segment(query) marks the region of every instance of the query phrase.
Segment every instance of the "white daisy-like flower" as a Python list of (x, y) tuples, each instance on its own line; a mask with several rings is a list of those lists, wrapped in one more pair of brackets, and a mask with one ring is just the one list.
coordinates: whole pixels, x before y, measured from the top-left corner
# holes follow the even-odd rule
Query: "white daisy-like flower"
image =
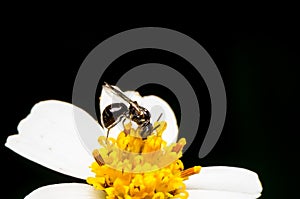
[[(92, 155), (83, 144), (78, 132), (78, 121), (74, 120), (74, 113), (80, 120), (80, 131), (85, 130), (93, 137), (94, 135), (96, 143), (99, 135), (104, 135), (106, 131), (86, 112), (78, 107), (65, 102), (53, 100), (49, 100), (38, 103), (34, 106), (28, 116), (19, 123), (18, 128), (18, 134), (9, 136), (5, 146), (22, 156), (41, 165), (53, 170), (67, 175), (86, 180), (89, 176), (94, 176), (89, 167), (94, 160)], [(191, 199), (199, 198), (202, 199), (252, 199), (260, 197), (262, 191), (262, 187), (257, 174), (247, 169), (222, 166), (214, 166), (212, 167), (202, 167), (200, 173), (190, 176), (189, 179), (184, 181), (187, 190)], [(35, 190), (25, 197), (27, 199), (102, 199), (106, 197), (105, 191), (97, 190), (92, 186), (82, 183), (62, 183), (42, 187)], [(147, 96), (143, 97), (139, 96), (137, 92), (127, 91), (126, 95), (151, 111), (151, 115), (154, 119), (158, 117), (162, 110), (164, 114), (164, 120), (169, 124), (162, 137), (169, 142), (175, 142), (177, 138), (178, 130), (176, 119), (174, 113), (167, 103), (160, 98), (155, 96)], [(112, 98), (107, 92), (102, 91), (100, 103), (100, 110), (103, 111), (107, 104), (110, 104)], [(119, 131), (117, 127), (111, 130), (111, 136), (116, 136)], [(158, 105), (161, 109), (154, 109)]]

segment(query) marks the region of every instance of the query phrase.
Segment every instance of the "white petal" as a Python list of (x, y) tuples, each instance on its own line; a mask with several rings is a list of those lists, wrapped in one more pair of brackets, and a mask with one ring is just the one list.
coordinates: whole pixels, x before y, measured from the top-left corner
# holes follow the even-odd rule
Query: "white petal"
[[(79, 133), (82, 133), (82, 130), (85, 129), (87, 133), (96, 135), (95, 140), (97, 146), (98, 146), (97, 137), (102, 130), (99, 124), (87, 113), (81, 109), (65, 102), (51, 100), (38, 103), (32, 108), (31, 112), (18, 126), (18, 130), (19, 134), (15, 135), (9, 136), (5, 145), (12, 150), (26, 158), (42, 165), (46, 167), (64, 174), (83, 179), (89, 176), (93, 176), (90, 170), (89, 165), (94, 161), (92, 155), (83, 145), (80, 139)], [(74, 120), (74, 114), (79, 118), (80, 122)], [(78, 123), (80, 123), (80, 132), (78, 129)]]
[[(169, 143), (167, 144), (173, 143), (177, 141), (178, 131), (177, 121), (174, 113), (170, 106), (162, 99), (158, 97), (153, 95), (141, 97), (138, 92), (134, 91), (125, 91), (124, 94), (132, 100), (137, 102), (140, 106), (145, 107), (151, 114), (151, 122), (152, 124), (157, 120), (162, 112), (162, 116), (160, 121), (167, 121), (167, 127), (163, 135), (163, 139)], [(101, 114), (105, 108), (112, 103), (121, 102), (129, 106), (129, 104), (125, 101), (119, 97), (115, 95), (106, 88), (103, 88), (101, 93), (100, 102), (100, 108)], [(110, 130), (110, 136), (116, 138), (123, 129), (121, 122)], [(120, 90), (118, 87), (114, 86), (114, 88)], [(101, 117), (101, 121), (103, 125), (103, 122)], [(137, 126), (132, 126), (136, 128)], [(134, 125), (134, 121), (133, 124)]]
[(234, 192), (221, 191), (205, 190), (188, 190), (189, 196), (188, 198), (191, 199), (255, 199), (261, 196), (259, 195), (261, 194), (249, 194)]
[(162, 116), (160, 120), (161, 121), (166, 121), (167, 123), (167, 127), (162, 136), (162, 137), (168, 144), (173, 143), (177, 141), (178, 135), (179, 129), (178, 131), (177, 121), (174, 113), (170, 106), (162, 99), (156, 96), (152, 95), (148, 96), (144, 96), (140, 102), (141, 106), (145, 107), (150, 111), (151, 115), (152, 123), (154, 123), (162, 112)]
[(63, 183), (61, 184), (57, 184), (41, 187), (35, 190), (25, 197), (25, 199), (105, 199), (105, 193), (102, 191), (95, 190), (92, 186), (86, 184), (74, 183)]
[(223, 191), (243, 193), (251, 194), (256, 196), (260, 194), (262, 190), (262, 186), (257, 174), (249, 170), (241, 168), (230, 167), (220, 166), (214, 167), (202, 167), (200, 173), (195, 175), (190, 176), (185, 182), (187, 189), (195, 189), (208, 190)]

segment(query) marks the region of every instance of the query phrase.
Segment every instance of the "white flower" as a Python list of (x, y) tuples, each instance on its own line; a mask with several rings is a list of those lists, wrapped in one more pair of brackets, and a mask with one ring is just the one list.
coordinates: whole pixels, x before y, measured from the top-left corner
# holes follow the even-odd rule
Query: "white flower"
[[(92, 156), (84, 146), (78, 132), (78, 123), (74, 119), (74, 113), (80, 120), (82, 125), (80, 130), (85, 129), (89, 136), (95, 137), (95, 144), (100, 133), (104, 134), (102, 127), (87, 113), (83, 110), (69, 103), (53, 100), (39, 102), (32, 108), (31, 112), (18, 126), (18, 130), (19, 134), (9, 136), (5, 146), (22, 156), (39, 164), (58, 172), (85, 180), (87, 177), (95, 175), (90, 170), (89, 166), (94, 160)], [(206, 199), (252, 199), (257, 198), (261, 195), (262, 187), (257, 174), (246, 169), (220, 166), (214, 167), (202, 167), (201, 172), (190, 177), (185, 182), (191, 199), (195, 198)], [(25, 199), (100, 199), (105, 198), (105, 192), (98, 191), (88, 184), (72, 183), (62, 183), (42, 187), (27, 195)], [(178, 130), (174, 114), (169, 106), (161, 99), (155, 96), (141, 97), (134, 92), (126, 92), (130, 97), (135, 99), (141, 105), (151, 109), (151, 105), (155, 104), (163, 107), (165, 118), (169, 125), (165, 133), (165, 140), (176, 141)], [(100, 107), (102, 111), (106, 104), (109, 104), (108, 97), (102, 92)], [(155, 120), (159, 114), (154, 107), (151, 113)], [(116, 128), (111, 132), (113, 136), (119, 130)]]

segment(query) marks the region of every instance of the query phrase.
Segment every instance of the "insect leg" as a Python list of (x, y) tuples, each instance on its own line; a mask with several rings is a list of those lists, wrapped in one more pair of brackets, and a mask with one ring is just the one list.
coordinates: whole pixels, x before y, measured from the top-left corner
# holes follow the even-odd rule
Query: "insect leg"
[(125, 130), (125, 124), (126, 118), (124, 118), (122, 122), (123, 127)]
[(125, 123), (126, 119), (128, 119), (129, 117), (130, 121), (131, 124), (131, 118), (130, 120), (129, 113), (129, 111), (126, 111), (125, 113), (120, 116), (120, 117), (124, 118), (122, 122), (124, 130), (125, 128)]
[(122, 119), (124, 116), (122, 115), (120, 116), (119, 116), (115, 122), (108, 127), (106, 128), (108, 129), (107, 134), (107, 139), (109, 134), (110, 129), (117, 125)]

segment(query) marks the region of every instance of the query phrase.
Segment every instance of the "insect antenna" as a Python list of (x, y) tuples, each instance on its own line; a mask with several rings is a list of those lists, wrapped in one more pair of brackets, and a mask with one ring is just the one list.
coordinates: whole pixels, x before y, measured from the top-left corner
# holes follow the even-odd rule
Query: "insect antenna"
[(157, 123), (161, 118), (163, 113), (161, 113), (156, 121)]
[(159, 123), (158, 125), (157, 125), (153, 128), (151, 133), (155, 131), (160, 125)]
[[(155, 131), (160, 125), (159, 123), (158, 125), (157, 125), (152, 129), (151, 133)], [(163, 113), (161, 113), (156, 121), (157, 123), (161, 118)]]

